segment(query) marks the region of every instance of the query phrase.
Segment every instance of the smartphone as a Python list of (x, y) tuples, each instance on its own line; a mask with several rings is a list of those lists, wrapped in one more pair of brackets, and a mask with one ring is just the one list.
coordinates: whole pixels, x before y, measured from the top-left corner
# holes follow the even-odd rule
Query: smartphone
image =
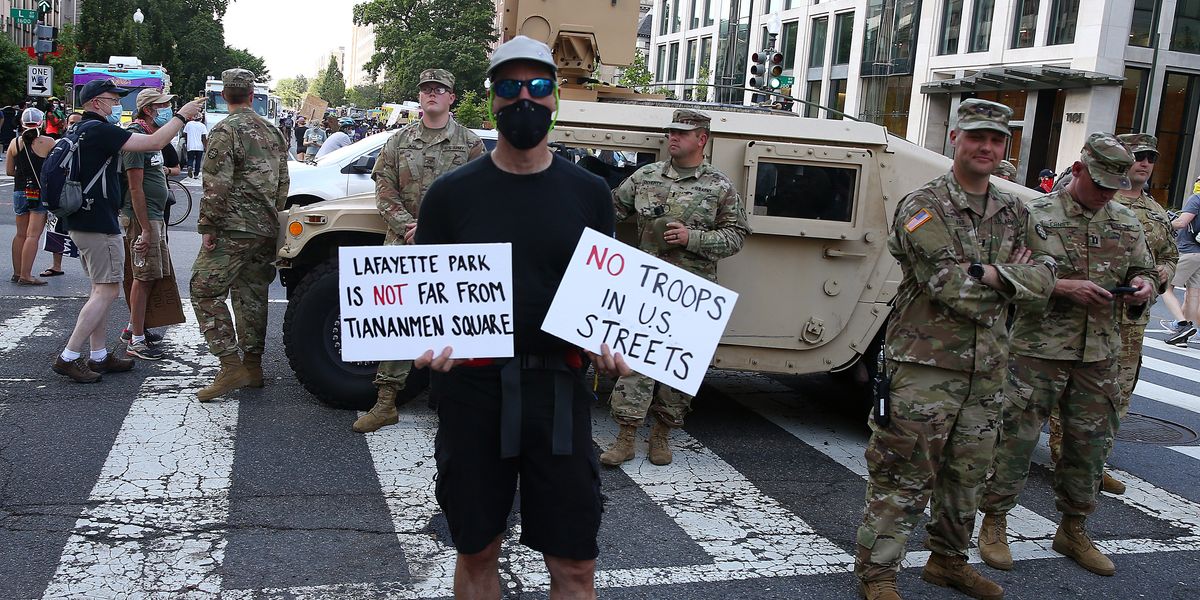
[(1130, 286), (1120, 286), (1107, 290), (1112, 294), (1116, 295), (1127, 294), (1132, 294), (1137, 292), (1139, 288), (1134, 287)]

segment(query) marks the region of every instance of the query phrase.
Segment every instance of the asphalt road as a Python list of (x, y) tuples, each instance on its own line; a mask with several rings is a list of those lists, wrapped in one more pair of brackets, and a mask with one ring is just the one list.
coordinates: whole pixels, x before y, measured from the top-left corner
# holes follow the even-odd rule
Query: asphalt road
[[(437, 598), (449, 596), (453, 564), (445, 522), (432, 499), (434, 417), (418, 402), (403, 407), (401, 424), (364, 437), (349, 430), (357, 413), (323, 407), (297, 384), (286, 363), (279, 328), (286, 305), (278, 288), (271, 305), (265, 389), (239, 391), (224, 402), (200, 405), (193, 395), (217, 370), (193, 322), (167, 329), (167, 358), (89, 386), (72, 384), (48, 369), (74, 322), (87, 288), (77, 263), (67, 260), (67, 274), (38, 289), (0, 283), (0, 350), (0, 598), (222, 597), (227, 598)], [(745, 373), (713, 372), (698, 398), (686, 428), (674, 436), (675, 464), (657, 468), (646, 462), (644, 440), (634, 461), (602, 472), (605, 507), (597, 581), (603, 598), (853, 598), (852, 540), (863, 506), (865, 419), (841, 383), (829, 376), (771, 377)], [(1117, 564), (1118, 574), (1108, 579), (1088, 573), (1049, 549), (1056, 516), (1043, 445), (1012, 525), (1017, 565), (1010, 573), (979, 567), (1006, 587), (1009, 598), (1200, 598), (1200, 451), (1194, 438), (1200, 427), (1200, 341), (1185, 349), (1163, 346), (1154, 320), (1136, 398), (1110, 463), (1130, 488), (1124, 496), (1104, 496), (1088, 527)], [(520, 522), (514, 519), (503, 557), (505, 598), (545, 598), (548, 584), (541, 560), (514, 542)], [(905, 598), (962, 598), (919, 581), (923, 534), (917, 531), (900, 585)], [(182, 283), (198, 244), (193, 219), (170, 238)], [(596, 447), (608, 445), (616, 430), (599, 401), (593, 413)], [(0, 194), (0, 237), (12, 237), (10, 196)], [(112, 337), (128, 315), (116, 308), (110, 318)]]

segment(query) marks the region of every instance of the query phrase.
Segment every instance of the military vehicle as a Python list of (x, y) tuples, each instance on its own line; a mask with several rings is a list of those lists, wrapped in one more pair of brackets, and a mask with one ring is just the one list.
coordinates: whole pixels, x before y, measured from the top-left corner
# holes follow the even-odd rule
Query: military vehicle
[[(506, 3), (505, 35), (519, 32), (549, 42), (562, 69), (562, 98), (550, 142), (560, 151), (615, 186), (642, 164), (668, 158), (664, 129), (676, 107), (689, 106), (708, 112), (712, 118), (707, 160), (732, 179), (742, 197), (753, 232), (740, 253), (719, 263), (718, 281), (741, 295), (711, 365), (715, 368), (786, 374), (843, 372), (868, 385), (900, 276), (899, 265), (885, 248), (895, 207), (905, 194), (950, 169), (950, 159), (888, 133), (882, 126), (850, 120), (813, 119), (767, 108), (641, 99), (628, 91), (578, 83), (600, 48), (630, 48), (625, 64), (631, 59), (637, 3), (513, 2)], [(290, 297), (284, 324), (284, 342), (291, 367), (305, 387), (325, 403), (345, 408), (366, 408), (373, 404), (375, 363), (345, 363), (340, 358), (337, 256), (339, 247), (381, 244), (386, 230), (371, 193), (295, 207), (279, 214), (283, 232), (278, 255), (281, 279)], [(997, 185), (1029, 198), (1033, 192), (996, 178)], [(635, 243), (631, 225), (618, 226), (618, 238)], [(628, 23), (612, 30), (572, 23)]]

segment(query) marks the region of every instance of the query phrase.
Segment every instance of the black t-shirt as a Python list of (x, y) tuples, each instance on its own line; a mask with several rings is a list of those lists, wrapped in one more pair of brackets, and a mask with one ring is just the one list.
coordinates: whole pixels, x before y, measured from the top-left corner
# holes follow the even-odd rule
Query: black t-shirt
[(298, 145), (302, 146), (305, 133), (308, 128), (305, 126), (295, 126), (293, 130), (294, 134), (296, 140)]
[(174, 168), (180, 166), (180, 162), (178, 152), (172, 144), (168, 144), (162, 149), (163, 165), (166, 168)]
[(556, 156), (549, 168), (536, 174), (518, 175), (505, 172), (496, 167), (488, 154), (436, 179), (422, 201), (416, 240), (418, 244), (512, 243), (514, 331), (514, 346), (517, 353), (557, 354), (573, 346), (540, 329), (585, 226), (612, 235), (615, 218), (611, 192), (603, 180)]
[[(123, 201), (123, 195), (118, 168), (121, 162), (119, 152), (132, 133), (109, 123), (100, 115), (86, 111), (78, 127), (85, 128), (80, 141), (79, 151), (80, 169), (78, 180), (85, 189), (107, 160), (106, 172), (84, 196), (84, 202), (81, 209), (68, 217), (68, 229), (73, 230), (111, 234), (121, 234), (117, 216)], [(86, 125), (89, 121), (100, 121), (93, 125)]]

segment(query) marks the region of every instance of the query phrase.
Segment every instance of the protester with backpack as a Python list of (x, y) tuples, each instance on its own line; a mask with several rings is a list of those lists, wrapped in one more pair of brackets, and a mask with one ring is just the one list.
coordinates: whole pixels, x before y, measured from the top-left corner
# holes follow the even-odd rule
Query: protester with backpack
[(54, 139), (40, 134), (39, 128), (44, 124), (44, 114), (35, 107), (23, 111), (20, 119), (23, 129), (21, 135), (12, 141), (7, 148), (5, 168), (6, 174), (14, 177), (13, 204), (16, 215), (16, 232), (12, 244), (13, 273), (10, 280), (20, 285), (36, 286), (45, 285), (46, 281), (32, 276), (33, 263), (38, 250), (38, 242), (47, 219), (47, 209), (40, 199), (41, 187), (39, 177), (42, 164), (54, 145)]
[[(65, 217), (71, 237), (79, 250), (82, 266), (92, 284), (90, 292), (64, 350), (51, 364), (54, 371), (82, 384), (99, 381), (102, 373), (131, 370), (134, 360), (110, 354), (106, 347), (106, 325), (110, 306), (120, 293), (124, 272), (124, 244), (117, 216), (123, 200), (118, 171), (119, 152), (157, 152), (173, 139), (188, 119), (193, 118), (202, 111), (202, 101), (194, 101), (183, 106), (167, 123), (152, 134), (138, 134), (118, 128), (122, 111), (121, 98), (130, 92), (109, 80), (89, 82), (79, 90), (78, 99), (84, 111), (83, 119), (74, 132), (56, 143), (42, 170), (46, 204), (60, 218)], [(90, 356), (86, 358), (81, 354), (85, 341), (89, 342)]]

